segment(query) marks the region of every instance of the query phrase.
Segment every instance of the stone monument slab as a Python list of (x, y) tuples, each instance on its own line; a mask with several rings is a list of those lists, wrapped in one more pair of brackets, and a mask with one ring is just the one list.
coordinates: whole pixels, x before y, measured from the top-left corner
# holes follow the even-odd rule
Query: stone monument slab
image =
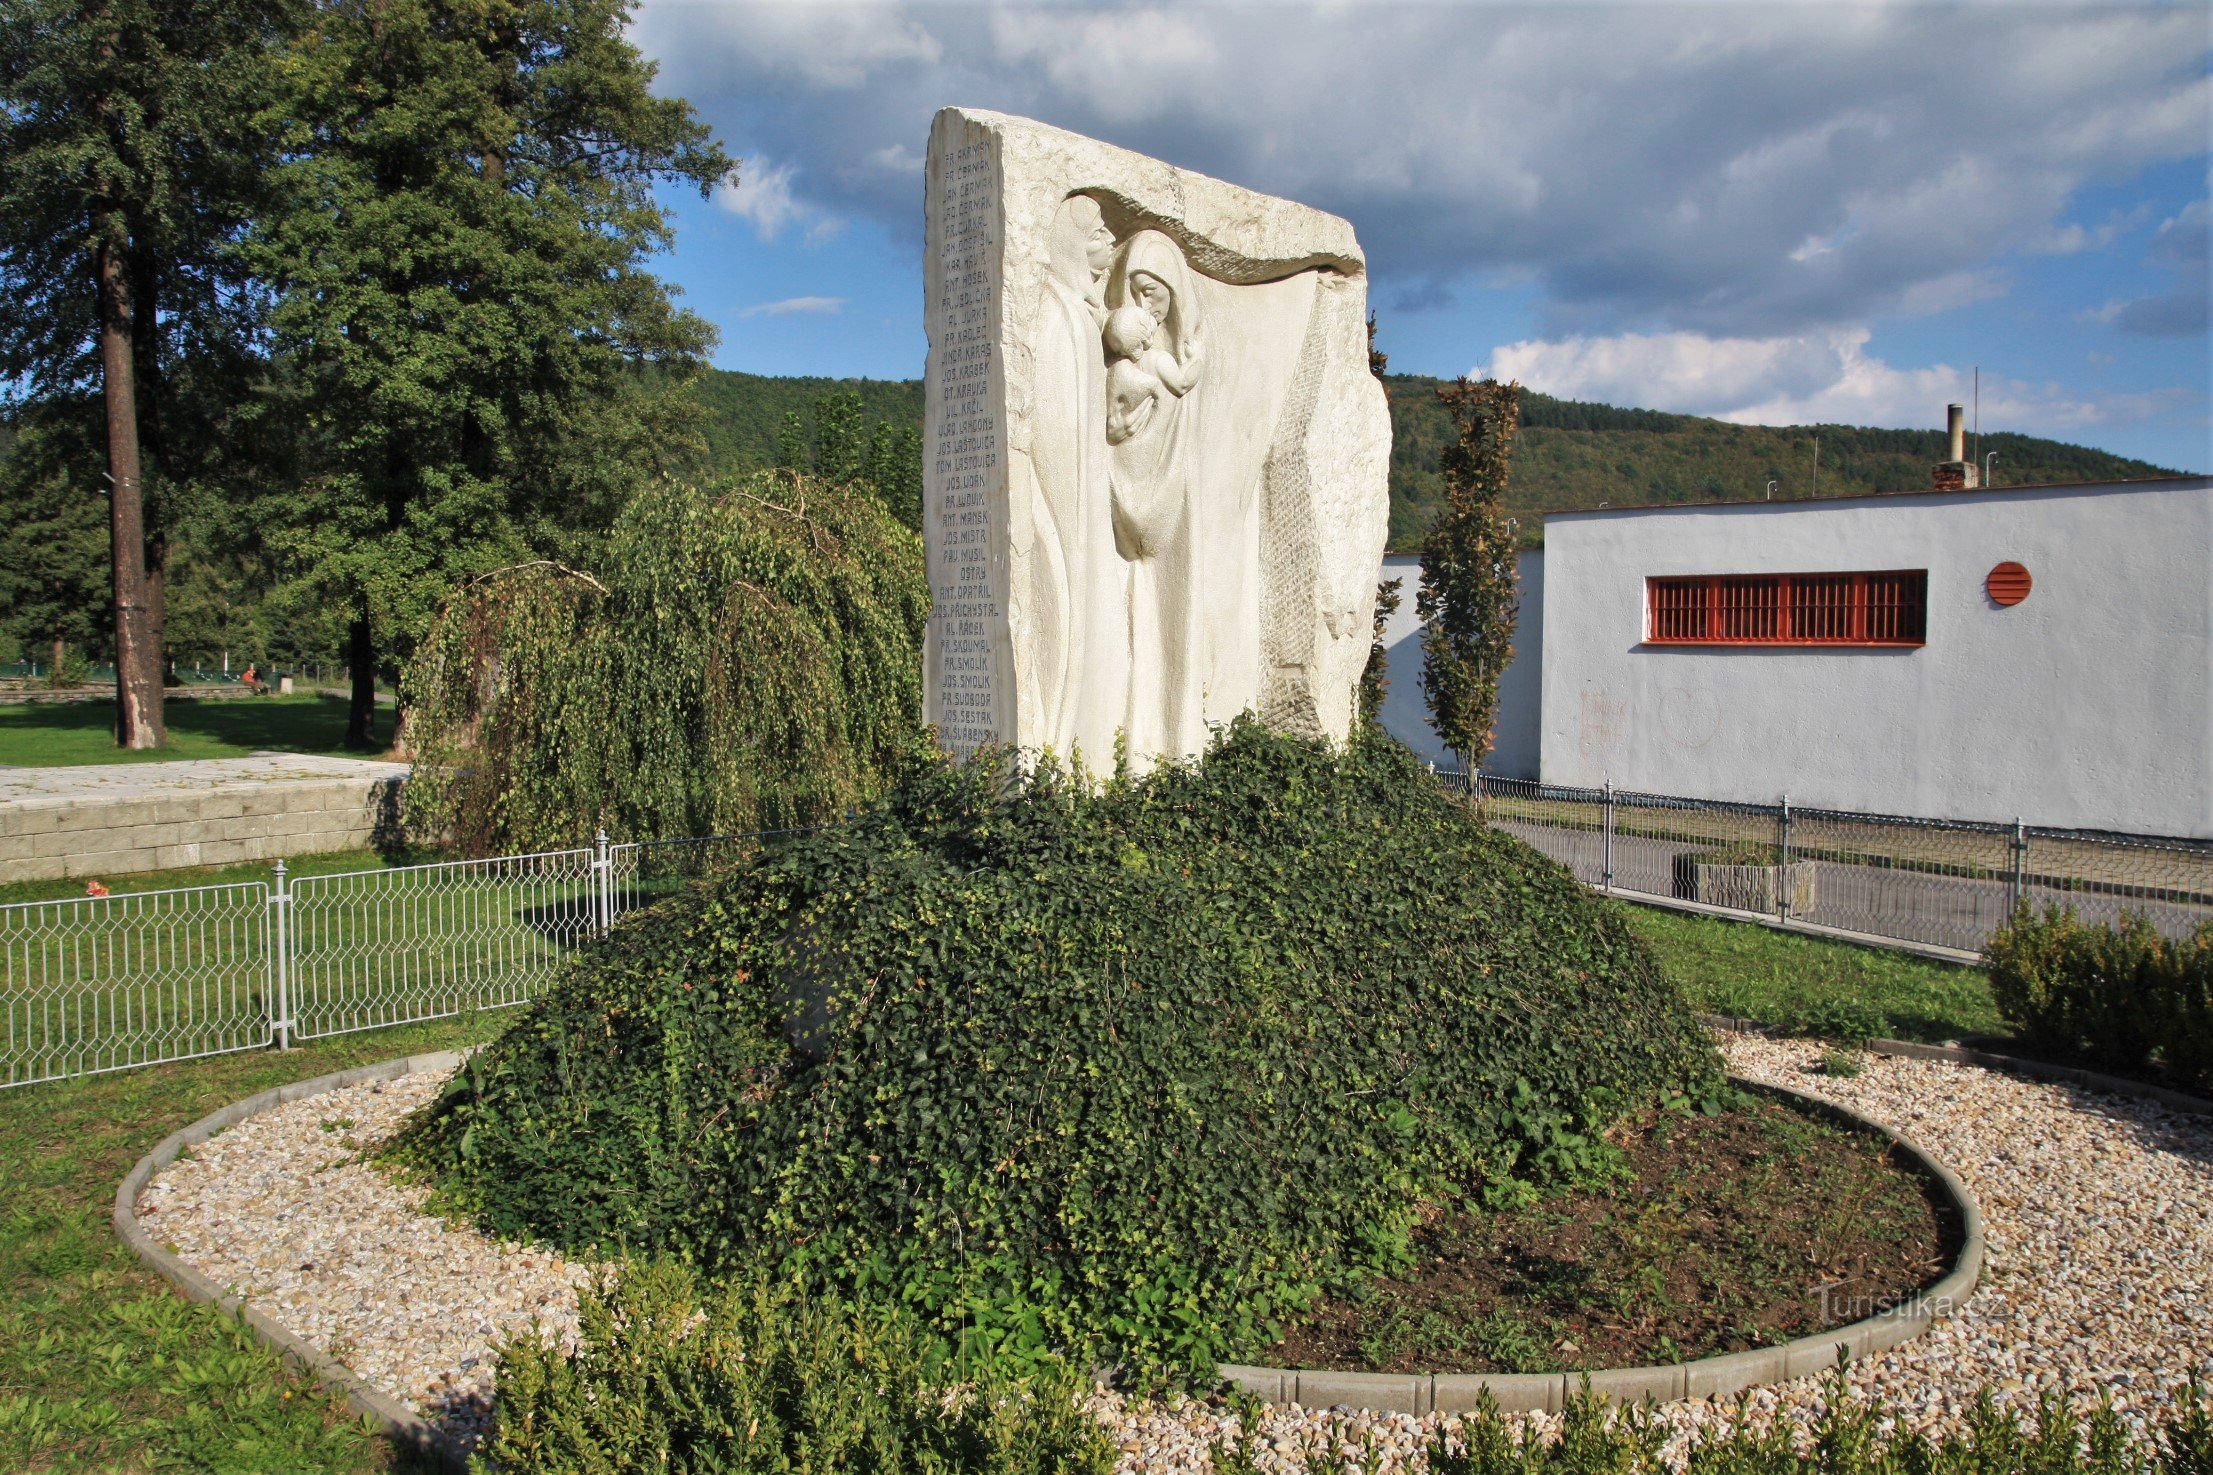
[(925, 299), (930, 346), (926, 382), (924, 530), (933, 600), (926, 650), (926, 714), (947, 750), (962, 757), (989, 743), (1078, 757), (1095, 773), (1111, 768), (1119, 747), (1136, 766), (1202, 752), (1209, 728), (1249, 709), (1285, 730), (1342, 740), (1350, 733), (1370, 638), (1376, 574), (1387, 533), (1390, 424), (1382, 388), (1367, 368), (1365, 259), (1346, 220), (1028, 120), (955, 107), (936, 115), (927, 160)]

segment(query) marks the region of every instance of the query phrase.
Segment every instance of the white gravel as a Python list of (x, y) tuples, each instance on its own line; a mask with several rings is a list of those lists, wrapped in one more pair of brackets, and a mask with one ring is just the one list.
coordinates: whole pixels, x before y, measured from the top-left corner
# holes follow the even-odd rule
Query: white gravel
[[(2053, 1390), (2087, 1413), (2103, 1391), (2138, 1430), (2171, 1405), (2192, 1372), (2213, 1373), (2213, 1120), (1961, 1065), (1873, 1058), (1856, 1079), (1810, 1073), (1817, 1047), (1729, 1034), (1721, 1042), (1736, 1073), (1829, 1097), (1910, 1134), (1958, 1172), (1981, 1202), (1989, 1251), (1981, 1286), (1963, 1311), (1914, 1341), (1853, 1366), (1851, 1396), (1880, 1396), (1908, 1428), (1954, 1431), (1976, 1391), (1989, 1385), (2007, 1406), (2033, 1410), (2040, 1391)], [(576, 1290), (593, 1271), (541, 1248), (498, 1242), (425, 1213), (423, 1190), (394, 1183), (360, 1159), (443, 1084), (443, 1076), (419, 1075), (296, 1101), (228, 1130), (160, 1174), (138, 1201), (143, 1223), (179, 1254), (366, 1378), (471, 1440), (482, 1430), (496, 1340), (534, 1321), (565, 1342), (574, 1336)], [(1420, 1465), (1414, 1457), (1444, 1420), (1290, 1407), (1267, 1406), (1254, 1435), (1263, 1469), (1299, 1470), (1306, 1454), (1333, 1443), (1379, 1470)], [(1210, 1446), (1238, 1427), (1233, 1409), (1206, 1401), (1139, 1402), (1104, 1393), (1097, 1408), (1121, 1444), (1124, 1472), (1202, 1471)], [(1809, 1424), (1822, 1410), (1825, 1383), (1807, 1379), (1754, 1392), (1751, 1418)], [(1658, 1412), (1683, 1440), (1736, 1414), (1734, 1401), (1670, 1403)]]

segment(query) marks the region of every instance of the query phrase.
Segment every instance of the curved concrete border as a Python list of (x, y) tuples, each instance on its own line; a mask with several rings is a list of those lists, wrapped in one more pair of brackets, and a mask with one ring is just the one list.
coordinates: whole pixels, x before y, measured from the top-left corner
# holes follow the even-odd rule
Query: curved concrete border
[(275, 1088), (228, 1106), (168, 1136), (138, 1162), (118, 1187), (112, 1212), (116, 1231), (141, 1261), (192, 1300), (209, 1303), (243, 1320), (262, 1342), (291, 1364), (343, 1395), (350, 1409), (375, 1421), (387, 1436), (453, 1471), (466, 1471), (467, 1456), (453, 1440), (403, 1403), (371, 1385), (248, 1302), (227, 1292), (164, 1247), (139, 1223), (134, 1203), (156, 1172), (220, 1131), (282, 1104), (345, 1087), (393, 1079), (425, 1070), (451, 1070), (463, 1058), (455, 1052), (437, 1052), (361, 1067)]
[(1559, 1411), (1587, 1378), (1592, 1393), (1621, 1403), (1725, 1397), (1747, 1388), (1815, 1374), (1834, 1367), (1841, 1352), (1858, 1359), (1906, 1342), (1964, 1305), (1976, 1286), (1986, 1250), (1978, 1202), (1957, 1176), (1909, 1137), (1833, 1102), (1769, 1083), (1738, 1081), (1743, 1085), (1888, 1140), (1937, 1186), (1959, 1216), (1963, 1242), (1950, 1272), (1879, 1315), (1785, 1344), (1665, 1366), (1538, 1374), (1385, 1374), (1222, 1365), (1223, 1380), (1271, 1402), (1422, 1414), (1472, 1412), (1486, 1391), (1502, 1411)]
[[(1749, 1387), (1815, 1374), (1834, 1365), (1841, 1350), (1859, 1358), (1907, 1341), (1963, 1305), (1975, 1287), (1984, 1256), (1982, 1221), (1975, 1197), (1949, 1169), (1906, 1136), (1831, 1102), (1777, 1085), (1740, 1083), (1892, 1141), (1948, 1198), (1961, 1220), (1962, 1245), (1953, 1268), (1938, 1281), (1877, 1316), (1783, 1345), (1666, 1366), (1548, 1374), (1384, 1374), (1221, 1365), (1222, 1379), (1271, 1402), (1424, 1414), (1472, 1412), (1485, 1390), (1506, 1411), (1559, 1410), (1587, 1377), (1593, 1393), (1622, 1402), (1726, 1396)], [(156, 1173), (189, 1148), (250, 1117), (301, 1098), (428, 1070), (450, 1070), (461, 1061), (455, 1052), (438, 1052), (352, 1069), (273, 1089), (228, 1106), (166, 1137), (134, 1166), (117, 1190), (113, 1218), (118, 1233), (139, 1259), (189, 1297), (240, 1317), (268, 1347), (344, 1396), (351, 1409), (374, 1420), (388, 1436), (457, 1470), (466, 1469), (466, 1455), (446, 1434), (252, 1306), (208, 1279), (157, 1242), (136, 1217), (135, 1201)]]
[[(1974, 1065), (2052, 1083), (2074, 1085), (2127, 1099), (2149, 1100), (2183, 1114), (2213, 1116), (2213, 1101), (2154, 1084), (2091, 1070), (1957, 1044), (1939, 1045), (1877, 1037), (1866, 1042), (1864, 1048), (1876, 1055)], [(1750, 1018), (1701, 1014), (1697, 1020), (1708, 1027), (1774, 1038), (1818, 1040), (1785, 1027)]]

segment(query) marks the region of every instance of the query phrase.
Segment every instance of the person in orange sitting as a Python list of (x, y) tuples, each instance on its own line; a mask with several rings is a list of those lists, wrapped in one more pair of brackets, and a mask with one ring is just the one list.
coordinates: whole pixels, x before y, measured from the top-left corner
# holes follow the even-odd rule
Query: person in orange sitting
[(260, 679), (256, 665), (250, 662), (240, 675), (239, 680), (256, 695), (266, 694), (267, 684)]

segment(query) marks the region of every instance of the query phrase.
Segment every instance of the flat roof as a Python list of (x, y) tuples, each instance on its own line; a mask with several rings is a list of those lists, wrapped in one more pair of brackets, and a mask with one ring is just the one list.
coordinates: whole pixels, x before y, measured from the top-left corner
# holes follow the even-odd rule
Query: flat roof
[(2021, 483), (2002, 486), (1955, 489), (1922, 488), (1918, 489), (1738, 500), (1711, 500), (1691, 502), (1652, 502), (1590, 508), (1546, 509), (1539, 514), (1548, 521), (1558, 518), (1602, 516), (1634, 512), (1734, 508), (1770, 508), (1864, 501), (1937, 497), (1978, 497), (2026, 491), (2153, 490), (2195, 483), (2213, 486), (2213, 474), (2202, 473), (2163, 477), (2053, 483)]

